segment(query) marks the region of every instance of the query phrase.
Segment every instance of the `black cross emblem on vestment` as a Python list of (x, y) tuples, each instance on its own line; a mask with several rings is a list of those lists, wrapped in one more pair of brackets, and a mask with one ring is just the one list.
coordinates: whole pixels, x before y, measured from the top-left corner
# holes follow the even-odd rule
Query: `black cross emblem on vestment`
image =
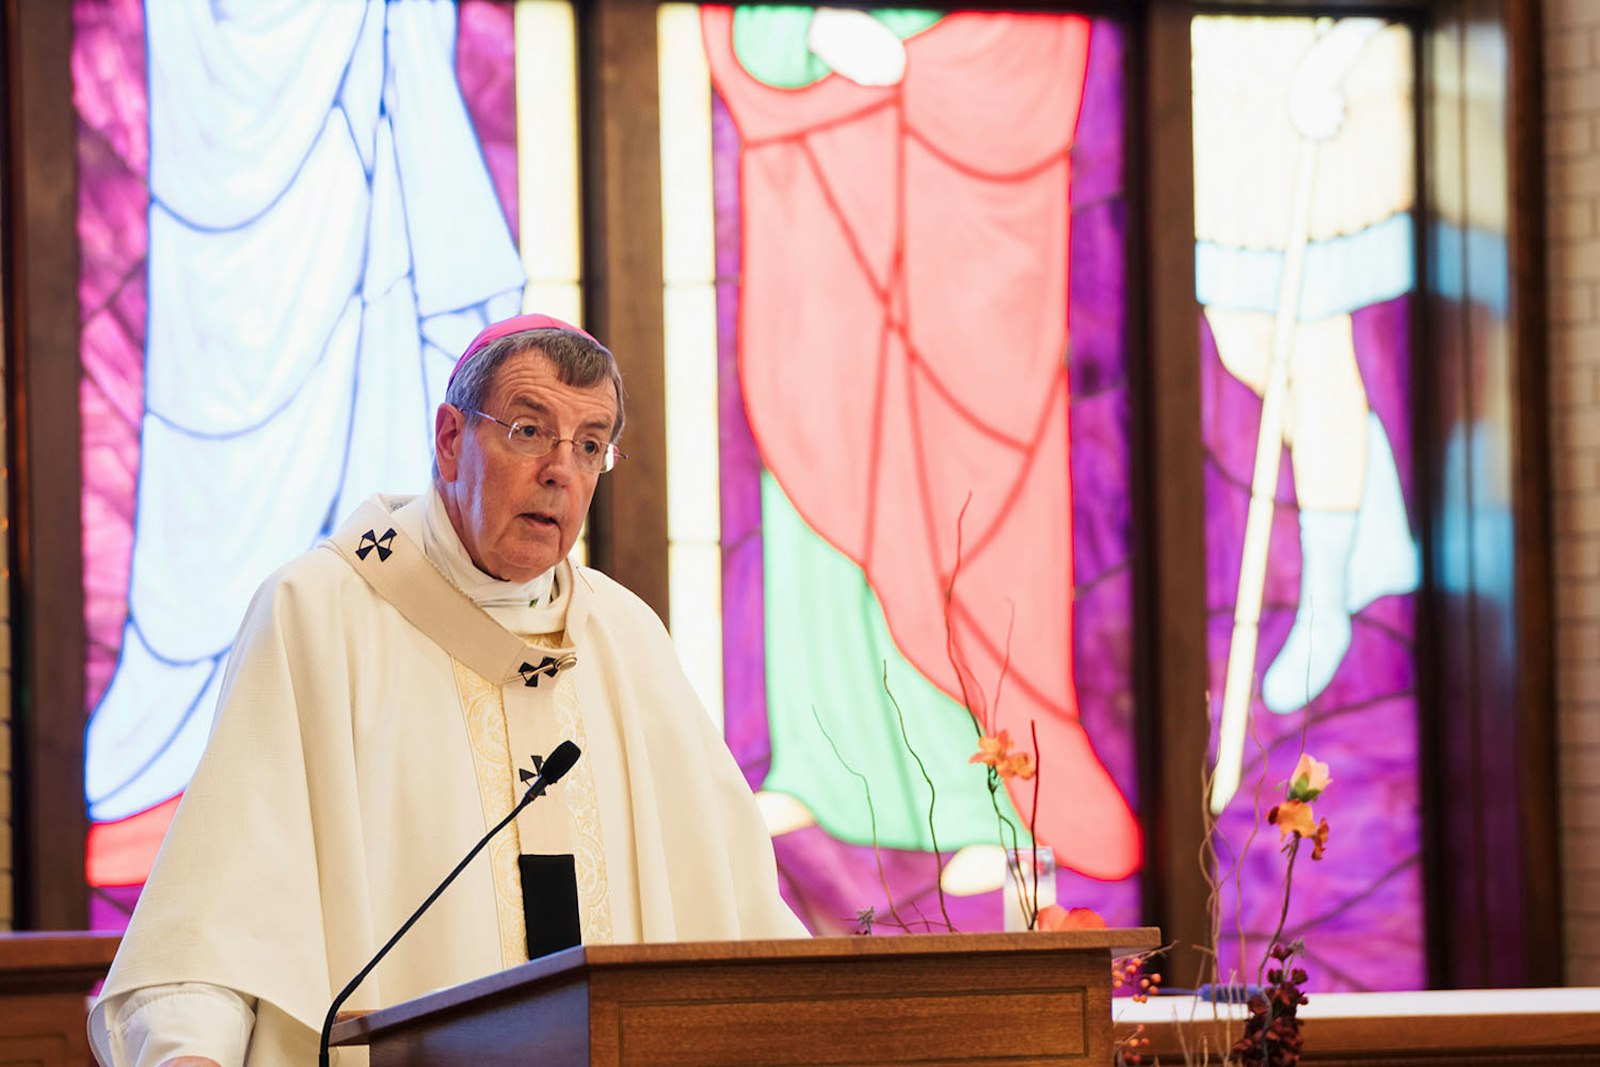
[(545, 656), (537, 666), (527, 662), (521, 664), (519, 671), (524, 681), (525, 687), (537, 687), (541, 676), (554, 678), (562, 667), (561, 661), (553, 657)]
[(519, 769), (519, 779), (524, 784), (534, 779), (542, 770), (544, 758), (537, 754), (533, 754), (531, 758), (533, 765), (533, 772), (526, 769)]
[(359, 559), (363, 560), (376, 548), (380, 562), (386, 561), (393, 553), (392, 544), (396, 536), (394, 528), (390, 528), (381, 536), (376, 536), (374, 530), (369, 530), (362, 535), (356, 553)]

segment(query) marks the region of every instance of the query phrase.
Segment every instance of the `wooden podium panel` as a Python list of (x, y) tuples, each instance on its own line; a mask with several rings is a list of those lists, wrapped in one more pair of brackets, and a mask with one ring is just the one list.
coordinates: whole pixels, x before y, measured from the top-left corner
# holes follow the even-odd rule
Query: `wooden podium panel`
[(115, 935), (83, 933), (0, 933), (0, 1066), (83, 1067), (93, 1064), (87, 1037), (87, 996), (107, 972), (121, 938)]
[(339, 1023), (334, 1030), (335, 1045), (370, 1043), (372, 1066), (525, 1064), (678, 1067), (860, 1067), (895, 1064), (1091, 1065), (1102, 1067), (1111, 1061), (1110, 961), (1113, 950), (1156, 947), (1156, 929), (1115, 930), (578, 947), (472, 983)]

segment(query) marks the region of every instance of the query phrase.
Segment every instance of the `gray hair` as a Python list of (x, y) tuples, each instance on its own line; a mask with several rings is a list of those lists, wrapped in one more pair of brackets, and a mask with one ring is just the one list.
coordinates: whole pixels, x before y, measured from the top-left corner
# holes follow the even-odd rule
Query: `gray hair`
[(455, 373), (447, 388), (444, 401), (465, 412), (482, 411), (499, 370), (511, 357), (530, 351), (537, 351), (554, 363), (561, 384), (588, 389), (609, 380), (616, 398), (616, 416), (610, 439), (613, 444), (620, 438), (624, 422), (624, 395), (620, 371), (611, 352), (596, 341), (580, 333), (558, 328), (537, 328), (511, 333), (488, 344), (472, 354)]

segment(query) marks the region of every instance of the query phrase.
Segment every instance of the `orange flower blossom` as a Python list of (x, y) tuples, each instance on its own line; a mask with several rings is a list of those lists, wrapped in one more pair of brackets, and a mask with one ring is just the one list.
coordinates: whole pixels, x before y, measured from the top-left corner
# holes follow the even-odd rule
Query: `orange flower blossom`
[(1103, 917), (1091, 908), (1083, 907), (1074, 907), (1069, 910), (1057, 904), (1051, 904), (1040, 909), (1037, 921), (1037, 928), (1044, 931), (1086, 929), (1104, 929), (1107, 925)]
[(1317, 862), (1323, 858), (1329, 836), (1329, 824), (1324, 818), (1310, 838), (1313, 843), (1312, 859)]
[(1009, 731), (1002, 728), (996, 736), (983, 735), (979, 741), (979, 751), (969, 758), (969, 763), (982, 763), (995, 769), (1002, 778), (1018, 777), (1027, 781), (1034, 777), (1036, 769), (1034, 758), (1029, 752), (1012, 752)]
[(1291, 834), (1311, 840), (1313, 847), (1312, 860), (1323, 859), (1329, 836), (1329, 826), (1326, 820), (1317, 821), (1310, 805), (1332, 782), (1328, 765), (1302, 752), (1289, 785), (1289, 797), (1268, 812), (1268, 822), (1279, 827), (1281, 841)]
[(1269, 811), (1267, 818), (1269, 823), (1276, 825), (1280, 831), (1281, 838), (1286, 838), (1292, 833), (1305, 837), (1313, 836), (1316, 831), (1316, 823), (1310, 805), (1300, 800), (1290, 799), (1284, 801)]

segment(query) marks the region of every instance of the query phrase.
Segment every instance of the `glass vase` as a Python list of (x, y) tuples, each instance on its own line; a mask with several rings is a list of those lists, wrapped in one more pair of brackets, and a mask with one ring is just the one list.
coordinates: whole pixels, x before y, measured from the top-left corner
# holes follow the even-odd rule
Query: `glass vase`
[(1008, 932), (1035, 929), (1037, 911), (1056, 903), (1056, 865), (1051, 847), (1042, 846), (1006, 850), (1006, 878), (1003, 894), (1004, 930)]

